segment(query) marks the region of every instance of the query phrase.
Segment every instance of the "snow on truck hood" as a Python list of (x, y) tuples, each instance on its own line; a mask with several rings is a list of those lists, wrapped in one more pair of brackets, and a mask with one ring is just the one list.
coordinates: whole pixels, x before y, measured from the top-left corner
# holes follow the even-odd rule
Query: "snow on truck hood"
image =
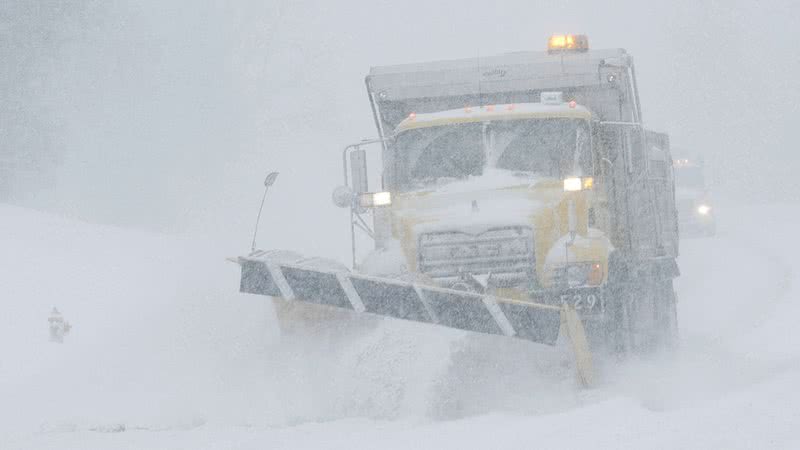
[(470, 176), (465, 179), (461, 179), (442, 184), (429, 189), (422, 189), (417, 192), (430, 192), (440, 194), (465, 193), (482, 192), (516, 187), (521, 186), (532, 186), (544, 182), (551, 180), (550, 179), (507, 170), (487, 168), (482, 175), (476, 176)]
[[(395, 211), (400, 220), (409, 220), (414, 224), (412, 230), (415, 235), (440, 230), (460, 231), (472, 234), (478, 234), (492, 227), (500, 226), (531, 225), (533, 217), (542, 209), (560, 198), (561, 190), (549, 187), (549, 179), (519, 177), (509, 171), (491, 170), (485, 174), (454, 182), (429, 190), (399, 195)], [(555, 196), (544, 192), (554, 191), (559, 194)]]

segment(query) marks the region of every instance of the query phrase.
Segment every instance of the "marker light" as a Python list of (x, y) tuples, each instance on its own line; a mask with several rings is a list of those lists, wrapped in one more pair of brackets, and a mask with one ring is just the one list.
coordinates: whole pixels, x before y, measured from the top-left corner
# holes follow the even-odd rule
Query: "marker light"
[(600, 263), (595, 262), (591, 264), (587, 278), (587, 284), (592, 285), (601, 285), (603, 278), (603, 274), (602, 267)]
[(571, 177), (563, 180), (563, 187), (564, 191), (568, 192), (572, 192), (584, 190), (589, 190), (593, 188), (593, 177)]
[(565, 35), (552, 35), (548, 41), (548, 53), (566, 52), (570, 51), (575, 52), (583, 52), (588, 51), (589, 47), (588, 42), (588, 37), (585, 35), (578, 35), (569, 34)]
[(415, 112), (411, 112), (408, 117), (408, 119), (413, 120), (416, 118), (416, 114)]
[(697, 207), (697, 212), (701, 215), (707, 215), (710, 213), (711, 207), (705, 204), (702, 204)]
[(390, 192), (379, 192), (375, 193), (364, 193), (359, 196), (359, 205), (365, 208), (387, 206), (391, 205), (392, 201), (391, 194)]
[(569, 105), (569, 107), (574, 109), (577, 105), (577, 102), (575, 100), (571, 100), (568, 105)]
[(677, 159), (673, 161), (673, 166), (676, 167), (685, 167), (690, 165), (690, 163), (689, 159)]

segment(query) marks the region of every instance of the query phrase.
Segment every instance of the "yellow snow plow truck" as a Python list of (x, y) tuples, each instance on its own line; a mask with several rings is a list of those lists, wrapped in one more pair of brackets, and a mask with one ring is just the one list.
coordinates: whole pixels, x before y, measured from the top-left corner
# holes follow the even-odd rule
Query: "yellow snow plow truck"
[[(354, 270), (324, 267), (283, 252), (257, 251), (237, 259), (242, 268), (240, 291), (473, 331), (507, 336), (553, 345), (561, 332), (571, 340), (581, 382), (592, 384), (591, 349), (623, 353), (668, 347), (676, 337), (676, 307), (672, 281), (677, 275), (678, 228), (668, 136), (644, 129), (632, 58), (622, 49), (590, 50), (585, 35), (551, 36), (547, 51), (510, 53), (497, 56), (372, 68), (365, 81), (379, 137), (347, 146), (342, 155), (344, 184), (333, 192), (334, 203), (349, 210)], [(368, 189), (367, 148), (381, 151), (381, 188)], [(360, 232), (372, 238), (375, 247), (359, 261), (356, 257)]]

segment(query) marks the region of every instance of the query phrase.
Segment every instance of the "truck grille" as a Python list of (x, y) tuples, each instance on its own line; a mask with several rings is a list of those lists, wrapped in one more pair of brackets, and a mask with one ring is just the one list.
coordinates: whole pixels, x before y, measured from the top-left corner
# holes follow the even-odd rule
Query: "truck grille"
[(457, 279), (463, 274), (484, 275), (492, 273), (492, 279), (500, 286), (512, 286), (533, 278), (535, 262), (532, 230), (528, 227), (511, 227), (491, 228), (479, 234), (471, 234), (457, 231), (433, 232), (420, 235), (418, 249), (418, 259), (420, 271), (437, 281), (446, 281), (450, 279)]

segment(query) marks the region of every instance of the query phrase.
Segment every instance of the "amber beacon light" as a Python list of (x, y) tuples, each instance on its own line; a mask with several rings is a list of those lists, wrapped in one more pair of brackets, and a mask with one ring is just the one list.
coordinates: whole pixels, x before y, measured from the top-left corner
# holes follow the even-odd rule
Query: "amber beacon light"
[(588, 37), (585, 35), (581, 35), (568, 34), (564, 35), (552, 35), (548, 41), (548, 53), (573, 52), (584, 52), (589, 50)]

